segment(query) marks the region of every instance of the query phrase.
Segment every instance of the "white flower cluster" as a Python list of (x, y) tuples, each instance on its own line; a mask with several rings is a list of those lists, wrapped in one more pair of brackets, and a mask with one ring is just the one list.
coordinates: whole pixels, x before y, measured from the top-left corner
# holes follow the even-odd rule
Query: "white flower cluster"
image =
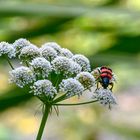
[(57, 53), (59, 55), (61, 51), (61, 49), (60, 45), (56, 44), (58, 43), (53, 42), (49, 42), (44, 44), (41, 46), (45, 46), (48, 47), (46, 46), (53, 48)]
[(31, 89), (33, 89), (30, 91), (34, 93), (34, 95), (39, 95), (44, 94), (45, 96), (53, 98), (57, 93), (56, 88), (55, 90), (55, 86), (54, 88), (52, 84), (49, 80), (40, 80), (36, 81), (33, 85), (32, 87), (31, 85)]
[(16, 50), (17, 55), (19, 52), (20, 54), (21, 49), (27, 46), (30, 46), (31, 44), (29, 41), (23, 38), (21, 38), (17, 40), (13, 43), (13, 46)]
[(33, 69), (36, 75), (39, 76), (44, 77), (42, 78), (47, 78), (49, 74), (52, 70), (52, 67), (49, 61), (48, 62), (45, 58), (41, 57), (36, 57), (38, 58), (33, 59), (31, 63), (30, 62), (31, 68), (32, 69)]
[(73, 56), (72, 52), (69, 50), (65, 48), (62, 48), (60, 54), (60, 56), (63, 56), (68, 58), (72, 58)]
[[(96, 79), (101, 75), (97, 69), (90, 73), (91, 69), (89, 60), (84, 55), (78, 54), (74, 54), (69, 50), (65, 48), (61, 48), (57, 43), (53, 42), (49, 42), (44, 44), (39, 48), (28, 41), (28, 40), (22, 38), (17, 40), (12, 44), (5, 42), (0, 42), (0, 56), (5, 55), (10, 58), (17, 56), (21, 61), (26, 63), (27, 67), (22, 66), (13, 70), (9, 72), (10, 76), (9, 82), (13, 83), (22, 88), (28, 86), (33, 94), (41, 99), (44, 98), (49, 100), (53, 100), (57, 93), (63, 93), (66, 98), (69, 98), (76, 95), (80, 96), (86, 90), (90, 90), (95, 84)], [(109, 105), (109, 108), (112, 104), (116, 104), (116, 100), (112, 93), (109, 89), (104, 89), (103, 87), (95, 90), (93, 98), (97, 99), (101, 104), (105, 105)], [(110, 82), (114, 82), (117, 80), (113, 72), (112, 81)]]
[(113, 94), (109, 89), (100, 88), (96, 90), (93, 96), (93, 98), (97, 99), (100, 103), (104, 105), (108, 105), (110, 109), (111, 105), (115, 104), (113, 105), (117, 104), (116, 98), (115, 98)]
[(73, 75), (80, 73), (82, 69), (80, 65), (77, 63), (71, 60), (71, 69), (70, 67), (69, 72), (72, 76)]
[(84, 55), (78, 54), (75, 55), (71, 58), (76, 62), (82, 67), (82, 71), (90, 71), (91, 70), (90, 65), (90, 61), (89, 63), (88, 57), (87, 59)]
[(65, 93), (68, 98), (74, 96), (74, 95), (78, 95), (78, 96), (82, 95), (83, 91), (84, 91), (84, 87), (82, 85), (78, 80), (71, 78), (63, 80), (62, 81), (59, 86), (59, 92)]
[(4, 55), (10, 58), (16, 57), (15, 56), (16, 54), (15, 49), (12, 45), (6, 42), (0, 42), (0, 56), (3, 56)]
[(21, 51), (19, 55), (19, 58), (24, 61), (28, 61), (27, 60), (29, 61), (35, 58), (40, 56), (40, 53), (38, 48), (34, 45), (30, 44), (30, 45), (25, 47), (21, 49)]
[(22, 66), (20, 67), (15, 69), (9, 72), (10, 76), (10, 80), (9, 78), (10, 83), (14, 83), (18, 86), (22, 88), (27, 85), (34, 82), (36, 79), (34, 73), (27, 67)]
[(85, 89), (90, 89), (95, 83), (95, 78), (92, 76), (93, 75), (88, 72), (80, 72), (76, 77), (77, 80), (83, 85)]
[(43, 46), (42, 44), (42, 47), (40, 49), (41, 56), (48, 60), (48, 61), (52, 61), (53, 59), (57, 57), (57, 54), (56, 50), (51, 47), (44, 44)]
[(54, 70), (57, 74), (63, 73), (66, 77), (70, 76), (74, 74), (78, 74), (81, 70), (81, 69), (80, 65), (76, 63), (72, 60), (68, 58), (61, 56), (59, 56), (55, 58), (52, 62), (52, 66)]

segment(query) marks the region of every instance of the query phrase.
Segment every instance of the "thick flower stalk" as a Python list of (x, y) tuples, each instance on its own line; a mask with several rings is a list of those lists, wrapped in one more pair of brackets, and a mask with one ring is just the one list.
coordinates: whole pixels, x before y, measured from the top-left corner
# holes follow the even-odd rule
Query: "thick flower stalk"
[[(5, 42), (0, 42), (0, 57), (4, 56), (8, 62), (12, 69), (9, 73), (10, 75), (9, 81), (14, 84), (21, 88), (29, 88), (28, 94), (32, 94), (40, 100), (43, 104), (44, 108), (43, 112), (43, 116), (37, 136), (36, 140), (41, 140), (46, 121), (49, 114), (54, 106), (56, 112), (58, 113), (56, 106), (63, 106), (82, 105), (92, 103), (99, 101), (101, 104), (106, 105), (111, 109), (111, 105), (116, 104), (116, 100), (112, 92), (108, 85), (113, 83), (116, 80), (114, 75), (110, 69), (108, 69), (110, 75), (109, 76), (107, 86), (104, 81), (105, 75), (99, 72), (104, 72), (103, 68), (105, 69), (105, 67), (96, 69), (91, 72), (91, 68), (89, 60), (84, 55), (78, 54), (74, 54), (69, 50), (65, 48), (61, 48), (61, 46), (54, 42), (49, 42), (44, 44), (39, 48), (35, 45), (29, 42), (28, 40), (22, 38), (17, 40), (12, 44)], [(71, 104), (71, 103), (66, 104), (60, 103), (65, 100), (76, 96), (80, 98), (85, 92), (85, 91), (92, 92), (93, 96), (92, 101), (80, 102)], [(15, 58), (21, 61), (22, 66), (18, 67), (12, 65), (11, 58)], [(92, 87), (96, 87), (96, 91), (91, 91)], [(96, 86), (100, 82), (100, 87)], [(105, 76), (108, 76), (107, 72)]]

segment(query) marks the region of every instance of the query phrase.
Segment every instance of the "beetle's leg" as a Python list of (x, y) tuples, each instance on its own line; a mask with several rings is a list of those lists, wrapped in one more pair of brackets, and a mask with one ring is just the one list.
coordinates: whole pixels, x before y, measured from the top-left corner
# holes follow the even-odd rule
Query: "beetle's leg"
[(96, 85), (97, 85), (95, 90), (96, 92), (99, 88), (99, 81), (97, 81)]
[(112, 91), (112, 90), (114, 86), (115, 85), (111, 82), (110, 84), (111, 86), (110, 90)]

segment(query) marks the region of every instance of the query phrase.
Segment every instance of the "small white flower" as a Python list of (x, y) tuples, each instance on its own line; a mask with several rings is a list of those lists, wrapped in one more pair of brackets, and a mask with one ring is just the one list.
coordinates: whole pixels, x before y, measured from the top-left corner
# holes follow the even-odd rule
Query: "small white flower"
[(48, 77), (49, 73), (52, 71), (52, 67), (49, 61), (48, 61), (44, 58), (40, 57), (36, 57), (38, 58), (33, 59), (31, 63), (30, 62), (31, 67), (35, 72), (36, 75), (40, 76), (40, 75), (44, 78)]
[(52, 97), (53, 98), (57, 93), (56, 88), (55, 90), (55, 86), (54, 88), (52, 84), (49, 80), (40, 80), (36, 81), (33, 85), (32, 87), (31, 85), (31, 92), (35, 93), (33, 94), (35, 95), (39, 95), (43, 94), (48, 97)]
[(63, 73), (66, 77), (73, 76), (71, 75), (76, 74), (80, 72), (81, 71), (81, 67), (76, 63), (72, 60), (65, 57), (59, 56), (55, 58), (52, 62), (52, 66), (54, 70), (57, 74)]
[(46, 46), (45, 44), (41, 46), (43, 47), (40, 48), (40, 52), (43, 57), (49, 61), (51, 61), (58, 56), (57, 55), (56, 49), (55, 51), (52, 47)]
[(63, 56), (68, 58), (72, 58), (73, 56), (72, 52), (69, 50), (65, 48), (62, 48), (61, 51), (60, 56)]
[(84, 91), (84, 87), (82, 85), (78, 80), (71, 78), (63, 80), (62, 81), (59, 86), (59, 92), (61, 92), (65, 94), (67, 94), (65, 95), (69, 98), (75, 95), (79, 95), (78, 96), (82, 95), (83, 91)]
[(5, 55), (9, 57), (10, 58), (16, 57), (14, 56), (16, 55), (14, 47), (10, 44), (6, 42), (0, 42), (0, 56)]
[(96, 90), (93, 96), (93, 98), (97, 99), (100, 103), (104, 105), (108, 105), (110, 109), (111, 107), (111, 105), (116, 104), (117, 104), (116, 98), (115, 97), (111, 91), (108, 89), (100, 88)]
[(76, 76), (76, 79), (83, 85), (85, 89), (90, 89), (95, 83), (95, 78), (92, 76), (93, 75), (88, 72), (82, 72), (80, 73)]
[(58, 53), (56, 54), (60, 54), (61, 50), (60, 44), (59, 46), (57, 43), (53, 42), (48, 42), (44, 44), (43, 43), (42, 47), (45, 46), (47, 46), (52, 48)]
[(27, 60), (29, 61), (35, 58), (40, 56), (40, 54), (39, 50), (36, 46), (31, 44), (30, 46), (27, 46), (22, 49), (20, 53), (19, 58), (24, 61), (28, 61)]
[(88, 57), (87, 59), (84, 55), (78, 54), (75, 55), (71, 58), (76, 62), (82, 67), (82, 71), (90, 71), (91, 70), (90, 65), (90, 61), (89, 63)]
[(35, 77), (35, 76), (31, 70), (27, 67), (22, 66), (20, 67), (15, 69), (9, 72), (10, 76), (10, 80), (9, 78), (10, 83), (14, 83), (18, 86), (22, 88), (27, 85), (34, 82), (36, 80)]
[(27, 40), (23, 38), (21, 38), (17, 40), (13, 43), (14, 48), (16, 49), (16, 53), (19, 53), (22, 48), (30, 45), (31, 43)]

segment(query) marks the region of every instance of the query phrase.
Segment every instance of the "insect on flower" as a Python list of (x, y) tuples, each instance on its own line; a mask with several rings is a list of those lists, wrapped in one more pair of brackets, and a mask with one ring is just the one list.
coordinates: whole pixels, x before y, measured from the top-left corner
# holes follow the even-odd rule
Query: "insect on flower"
[(113, 73), (112, 69), (108, 68), (110, 67), (103, 66), (101, 67), (97, 67), (99, 68), (94, 69), (92, 73), (96, 80), (97, 85), (97, 89), (99, 89), (99, 84), (105, 89), (109, 88), (112, 92), (112, 90), (114, 85), (114, 82), (116, 82), (115, 74)]

